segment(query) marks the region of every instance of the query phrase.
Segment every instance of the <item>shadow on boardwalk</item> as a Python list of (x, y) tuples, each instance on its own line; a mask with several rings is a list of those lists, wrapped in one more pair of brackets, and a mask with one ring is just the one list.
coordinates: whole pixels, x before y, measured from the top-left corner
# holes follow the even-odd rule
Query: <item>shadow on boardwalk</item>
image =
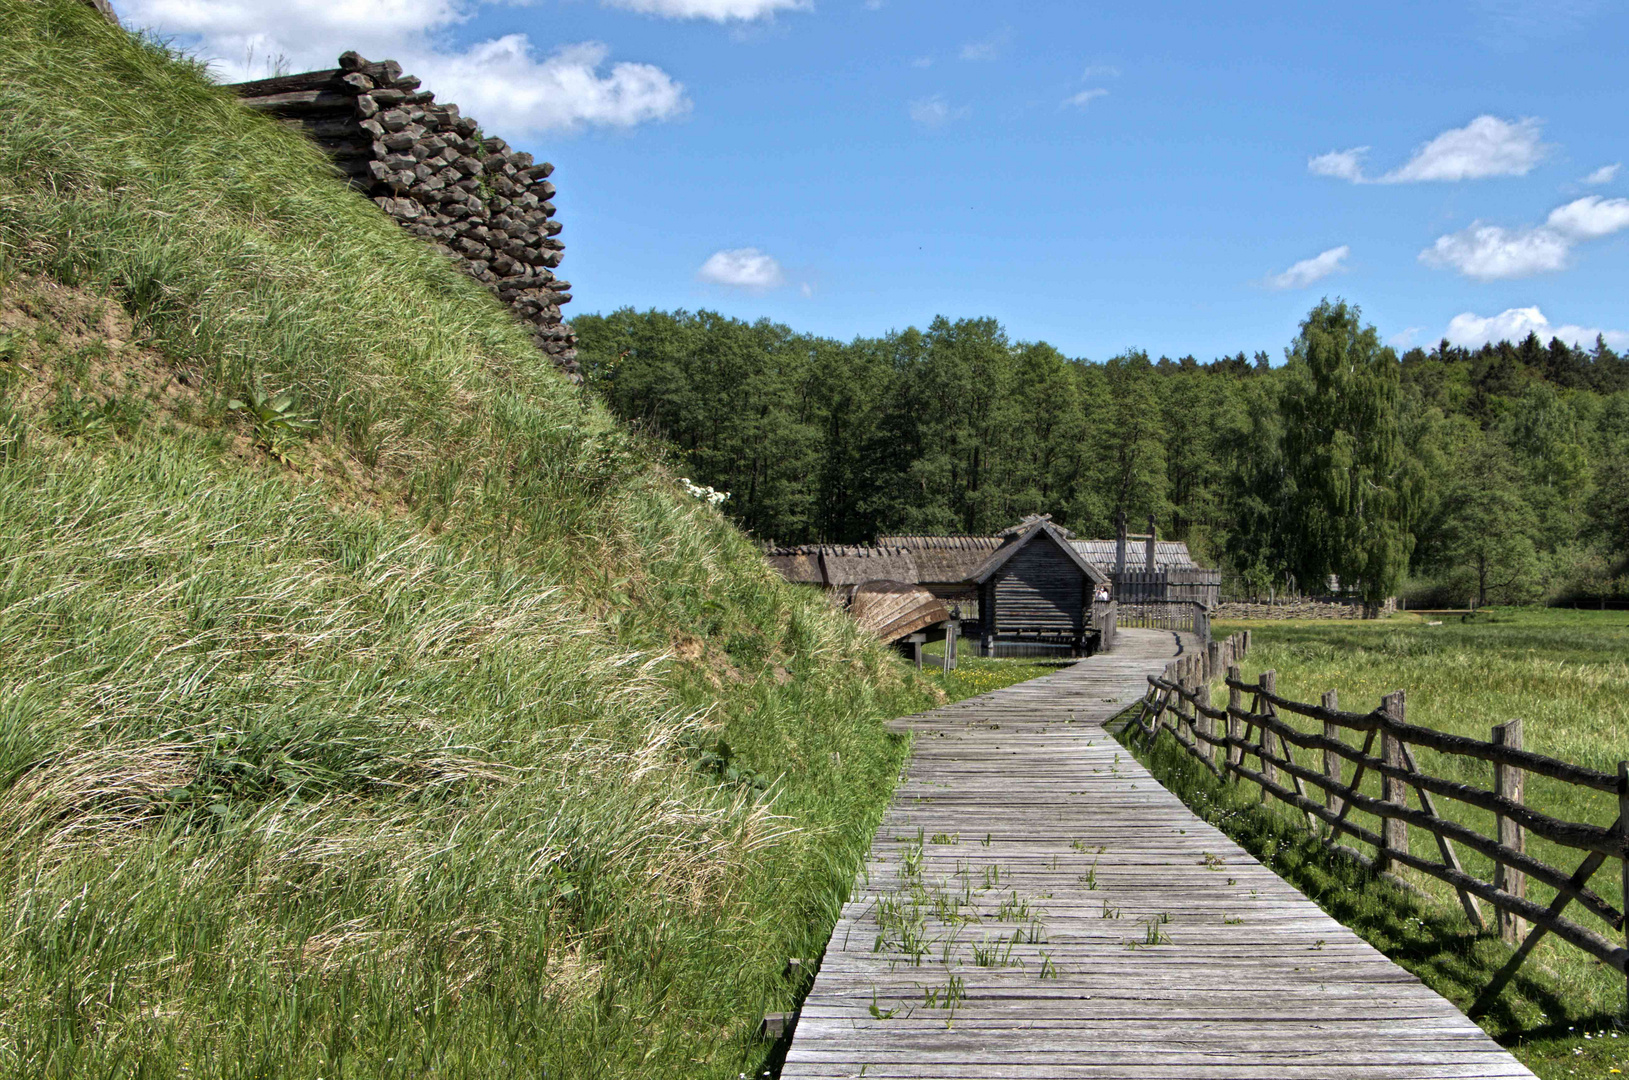
[(781, 1076), (792, 1078), (1266, 1078), (1423, 1080), (1436, 1077), (1528, 1077), (1530, 1073), (1453, 1006), (1332, 919), (1162, 788), (1103, 728), (1183, 646), (1169, 631), (1128, 630), (1117, 649), (1052, 675), (896, 722), (918, 733), (912, 761), (873, 843), (865, 873), (841, 916), (798, 1023)]

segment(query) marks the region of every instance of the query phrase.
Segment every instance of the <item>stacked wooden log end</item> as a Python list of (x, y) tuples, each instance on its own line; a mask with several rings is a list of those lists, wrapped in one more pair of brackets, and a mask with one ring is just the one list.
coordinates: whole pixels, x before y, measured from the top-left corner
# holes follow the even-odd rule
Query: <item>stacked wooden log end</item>
[(339, 57), (339, 67), (232, 85), (243, 103), (300, 131), (324, 149), (347, 180), (409, 231), (438, 246), (467, 272), (491, 288), (531, 329), (535, 343), (575, 380), (580, 380), (575, 337), (560, 308), (571, 300), (570, 283), (554, 276), (564, 251), (549, 178), (554, 166), (513, 150), (500, 138), (489, 137), (454, 104), (440, 104), (394, 61), (369, 62), (353, 51)]
[(85, 4), (98, 12), (109, 22), (115, 26), (121, 25), (117, 16), (108, 0), (84, 0)]

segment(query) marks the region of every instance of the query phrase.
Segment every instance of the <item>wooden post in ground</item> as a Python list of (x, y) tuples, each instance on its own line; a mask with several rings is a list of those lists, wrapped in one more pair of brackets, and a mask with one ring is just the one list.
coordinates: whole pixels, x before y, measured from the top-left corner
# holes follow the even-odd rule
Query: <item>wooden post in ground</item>
[(1207, 683), (1215, 678), (1224, 669), (1222, 658), (1224, 647), (1222, 642), (1211, 641), (1207, 647), (1204, 678)]
[[(1226, 723), (1226, 731), (1230, 740), (1242, 740), (1243, 730), (1242, 722), (1235, 714), (1242, 706), (1242, 692), (1236, 687), (1229, 686), (1228, 717)], [(1239, 746), (1231, 744), (1226, 748), (1225, 763), (1230, 771), (1242, 762), (1242, 750)], [(1242, 681), (1242, 671), (1238, 664), (1228, 666), (1227, 677), (1231, 682)], [(1237, 772), (1231, 772), (1232, 778), (1237, 782)]]
[[(1265, 755), (1270, 752), (1272, 735), (1265, 727), (1257, 726), (1258, 762), (1262, 775), (1267, 781), (1277, 782), (1277, 768)], [(1262, 672), (1259, 681), (1260, 686), (1269, 693), (1276, 693), (1276, 671), (1271, 670)], [(1276, 717), (1276, 708), (1264, 698), (1258, 698), (1258, 707), (1263, 714)], [(1264, 804), (1270, 799), (1269, 791), (1263, 787), (1261, 794)]]
[[(1619, 821), (1620, 844), (1621, 882), (1625, 905), (1629, 905), (1629, 762), (1620, 761), (1618, 768), (1618, 788), (1620, 812)], [(1625, 918), (1625, 928), (1626, 942), (1629, 942), (1629, 918)], [(1626, 998), (1625, 1017), (1629, 1019), (1629, 998)]]
[[(1333, 751), (1326, 749), (1323, 753), (1323, 762), (1325, 775), (1336, 784), (1340, 783), (1342, 771), (1342, 758)], [(1326, 807), (1332, 812), (1339, 814), (1343, 805), (1343, 799), (1333, 791), (1326, 789), (1325, 794)], [(1338, 710), (1338, 691), (1330, 690), (1322, 694), (1322, 705), (1326, 710), (1334, 711)], [(1323, 733), (1326, 739), (1337, 740), (1341, 738), (1341, 729), (1339, 725), (1326, 719), (1323, 723)]]
[[(1196, 723), (1201, 731), (1208, 736), (1214, 736), (1214, 720), (1202, 710), (1211, 707), (1210, 683), (1203, 680), (1196, 689), (1196, 697), (1198, 704), (1196, 708)], [(1196, 739), (1201, 755), (1206, 763), (1214, 767), (1214, 747), (1205, 739)]]
[(945, 660), (944, 669), (948, 671), (955, 670), (957, 665), (956, 658), (956, 648), (960, 625), (958, 620), (952, 619), (945, 624)]
[[(1395, 871), (1396, 867), (1391, 853), (1408, 851), (1408, 836), (1407, 823), (1399, 819), (1387, 817), (1381, 823), (1382, 845), (1377, 858), (1376, 869), (1382, 872)], [(1404, 768), (1403, 745), (1387, 726), (1382, 731), (1381, 758), (1386, 765), (1400, 770)], [(1382, 801), (1399, 806), (1407, 806), (1406, 783), (1400, 778), (1382, 775)], [(1382, 708), (1387, 717), (1398, 723), (1406, 722), (1406, 701), (1403, 691), (1398, 691), (1383, 698)]]
[[(1495, 794), (1519, 804), (1524, 803), (1524, 770), (1498, 762), (1495, 766)], [(1515, 896), (1526, 897), (1526, 874), (1496, 862), (1493, 883), (1495, 887)], [(1503, 815), (1497, 815), (1497, 837), (1500, 845), (1518, 852), (1525, 852), (1525, 833), (1518, 822)], [(1517, 719), (1492, 728), (1492, 743), (1519, 751), (1523, 743), (1523, 720)], [(1497, 923), (1501, 940), (1515, 944), (1524, 932), (1525, 922), (1500, 906), (1497, 913)]]

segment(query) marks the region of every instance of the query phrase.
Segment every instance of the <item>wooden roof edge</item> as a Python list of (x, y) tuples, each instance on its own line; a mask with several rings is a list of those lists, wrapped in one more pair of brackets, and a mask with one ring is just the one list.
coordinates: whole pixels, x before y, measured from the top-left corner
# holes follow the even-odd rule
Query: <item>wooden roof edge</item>
[(880, 546), (942, 550), (975, 550), (1000, 547), (1001, 537), (964, 534), (940, 536), (924, 534), (886, 534), (878, 537), (876, 542)]
[(1020, 550), (1044, 532), (1083, 573), (1095, 585), (1107, 584), (1109, 579), (1073, 548), (1068, 538), (1048, 520), (1036, 521), (1026, 532), (993, 553), (968, 580), (976, 584), (982, 584)]

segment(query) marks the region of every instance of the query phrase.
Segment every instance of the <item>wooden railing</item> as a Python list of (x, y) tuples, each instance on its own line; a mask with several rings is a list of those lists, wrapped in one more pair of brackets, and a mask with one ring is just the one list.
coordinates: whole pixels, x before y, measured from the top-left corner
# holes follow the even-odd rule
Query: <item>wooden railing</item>
[(1205, 604), (1194, 601), (1154, 601), (1150, 602), (1120, 601), (1118, 605), (1117, 624), (1119, 628), (1146, 628), (1193, 632), (1204, 642), (1209, 642), (1209, 613)]
[(1091, 615), (1091, 624), (1098, 632), (1098, 647), (1101, 652), (1111, 650), (1115, 644), (1118, 626), (1118, 603), (1112, 600), (1094, 600)]
[[(1129, 730), (1150, 742), (1164, 731), (1215, 775), (1231, 782), (1248, 781), (1300, 812), (1324, 841), (1382, 873), (1408, 867), (1451, 885), (1473, 926), (1486, 931), (1481, 901), (1494, 907), (1499, 935), (1519, 948), (1472, 1005), (1471, 1016), (1484, 1012), (1548, 933), (1629, 975), (1629, 948), (1563, 914), (1574, 903), (1618, 932), (1626, 930), (1623, 912), (1588, 886), (1605, 861), (1619, 859), (1624, 896), (1629, 892), (1629, 762), (1620, 762), (1614, 775), (1523, 750), (1520, 720), (1497, 726), (1487, 742), (1408, 724), (1404, 693), (1389, 694), (1367, 714), (1341, 711), (1335, 691), (1326, 692), (1317, 706), (1279, 696), (1274, 671), (1263, 672), (1255, 683), (1245, 682), (1235, 660), (1248, 649), (1248, 636), (1224, 667), (1211, 655), (1180, 658), (1155, 677)], [(1609, 826), (1566, 820), (1533, 810), (1524, 800), (1524, 775), (1530, 773), (1616, 798), (1619, 816)], [(1427, 775), (1417, 765), (1414, 746), (1494, 764), (1493, 789)], [(1438, 813), (1438, 797), (1494, 813), (1496, 835), (1487, 835)], [(1571, 871), (1537, 859), (1525, 849), (1527, 832), (1583, 856)], [(1490, 882), (1466, 871), (1456, 844), (1487, 857), (1495, 868)], [(1410, 826), (1428, 830), (1436, 840), (1437, 860), (1412, 853), (1407, 839)], [(1224, 708), (1212, 707), (1209, 682), (1225, 669), (1229, 700)], [(1527, 898), (1528, 878), (1555, 889), (1552, 902), (1543, 905)], [(1378, 832), (1350, 820), (1354, 808), (1378, 818)], [(1371, 772), (1380, 778), (1380, 798), (1361, 792), (1362, 781)], [(1338, 842), (1344, 835), (1375, 849), (1373, 858)], [(1286, 719), (1298, 716), (1319, 723), (1322, 732), (1304, 730)], [(1321, 756), (1317, 763), (1297, 761), (1296, 749)], [(1359, 748), (1347, 741), (1346, 732), (1363, 739)], [(1416, 792), (1417, 807), (1408, 806), (1408, 790)], [(1533, 925), (1523, 937), (1523, 920)]]

